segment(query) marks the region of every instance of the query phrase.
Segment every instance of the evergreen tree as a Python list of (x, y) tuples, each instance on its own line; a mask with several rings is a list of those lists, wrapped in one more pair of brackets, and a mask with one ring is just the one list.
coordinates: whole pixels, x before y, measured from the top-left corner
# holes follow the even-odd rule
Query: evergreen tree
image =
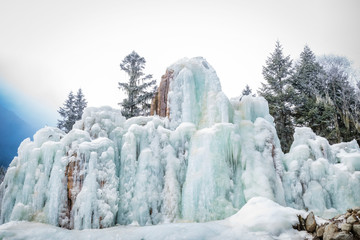
[(253, 92), (252, 91), (249, 86), (248, 83), (243, 91), (242, 90), (242, 95), (245, 96), (249, 95)]
[[(329, 108), (333, 109), (332, 117), (327, 120), (327, 130), (321, 135), (329, 139), (330, 143), (334, 143), (344, 141), (349, 141), (355, 138), (359, 141), (360, 137), (360, 130), (359, 117), (360, 107), (358, 95), (356, 88), (350, 81), (350, 76), (352, 72), (351, 64), (349, 60), (343, 57), (329, 55), (331, 56), (324, 56), (319, 59), (320, 64), (324, 70), (324, 75), (320, 91), (321, 92), (320, 96), (321, 100), (327, 104)], [(329, 136), (325, 135), (328, 132), (333, 133)]]
[(279, 41), (276, 41), (275, 50), (266, 61), (266, 65), (263, 68), (262, 73), (266, 82), (261, 84), (262, 86), (259, 91), (260, 96), (262, 96), (268, 101), (270, 114), (274, 117), (275, 126), (281, 143), (282, 149), (286, 153), (289, 149), (293, 140), (293, 134), (294, 130), (291, 115), (290, 99), (291, 95), (290, 90), (288, 87), (290, 78), (292, 73), (292, 61), (289, 56), (283, 56), (282, 47)]
[(254, 98), (255, 96), (255, 94), (252, 94), (252, 90), (249, 86), (248, 83), (243, 90), (242, 93), (242, 97), (241, 95), (240, 102), (243, 96), (252, 95)]
[(1, 166), (0, 167), (0, 185), (2, 183), (4, 178), (6, 174), (6, 170), (7, 171), (5, 167)]
[(291, 82), (296, 98), (293, 98), (294, 110), (294, 118), (296, 126), (307, 126), (312, 128), (316, 134), (320, 134), (323, 125), (318, 117), (320, 116), (320, 107), (317, 98), (321, 84), (321, 78), (323, 73), (323, 69), (316, 60), (316, 57), (308, 46), (305, 46), (303, 51), (300, 55), (300, 60), (295, 67), (295, 71)]
[(123, 83), (119, 82), (119, 89), (122, 89), (127, 94), (127, 98), (123, 100), (120, 104), (122, 107), (122, 115), (128, 118), (141, 115), (148, 115), (150, 111), (150, 102), (154, 95), (156, 90), (155, 85), (157, 80), (152, 80), (152, 75), (145, 75), (143, 71), (145, 67), (146, 62), (144, 58), (139, 56), (134, 50), (133, 52), (126, 56), (120, 65), (121, 70), (125, 71), (128, 74), (129, 78), (128, 82)]
[(85, 98), (83, 93), (82, 92), (81, 88), (79, 88), (77, 93), (75, 97), (74, 109), (76, 117), (76, 120), (80, 120), (82, 116), (84, 110), (87, 106), (87, 102)]
[(87, 104), (86, 99), (85, 99), (81, 89), (79, 89), (76, 95), (77, 96), (74, 96), (72, 90), (69, 94), (67, 99), (63, 105), (63, 107), (60, 107), (58, 111), (62, 119), (58, 121), (57, 127), (63, 130), (67, 133), (71, 130), (76, 121), (81, 119), (82, 114), (84, 109), (85, 109)]

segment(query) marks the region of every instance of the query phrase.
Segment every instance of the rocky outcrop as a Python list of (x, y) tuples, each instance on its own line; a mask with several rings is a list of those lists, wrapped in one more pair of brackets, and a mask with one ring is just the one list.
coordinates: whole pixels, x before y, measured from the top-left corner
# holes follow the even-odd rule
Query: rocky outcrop
[(151, 106), (150, 115), (157, 115), (163, 117), (169, 117), (169, 110), (167, 104), (170, 81), (173, 79), (173, 75), (174, 71), (170, 69), (167, 69), (165, 75), (162, 76), (160, 84), (158, 88), (152, 101)]
[(300, 231), (306, 231), (314, 236), (313, 240), (356, 240), (360, 239), (360, 208), (356, 208), (352, 209), (348, 209), (346, 214), (339, 215), (329, 220), (323, 224), (317, 224), (314, 216), (311, 211), (305, 219), (302, 216), (298, 215), (299, 222), (293, 227)]

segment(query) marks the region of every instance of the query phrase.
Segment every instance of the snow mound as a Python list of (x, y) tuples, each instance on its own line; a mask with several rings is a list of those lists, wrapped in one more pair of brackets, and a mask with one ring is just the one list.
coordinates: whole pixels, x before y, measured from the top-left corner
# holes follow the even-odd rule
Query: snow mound
[(239, 212), (227, 219), (218, 221), (203, 223), (183, 223), (163, 224), (142, 227), (136, 226), (118, 226), (101, 230), (93, 229), (77, 231), (76, 229), (71, 231), (45, 224), (28, 222), (12, 222), (4, 224), (0, 226), (0, 238), (5, 238), (9, 240), (16, 239), (38, 239), (36, 240), (48, 239), (50, 235), (53, 240), (82, 239), (123, 239), (132, 240), (145, 239), (150, 240), (169, 239), (184, 239), (188, 240), (209, 239), (227, 239), (231, 240), (266, 239), (272, 240), (293, 239), (297, 240), (313, 237), (304, 231), (300, 232), (292, 228), (292, 224), (296, 224), (298, 214), (306, 215), (306, 212), (284, 207), (266, 198), (258, 197), (250, 200)]

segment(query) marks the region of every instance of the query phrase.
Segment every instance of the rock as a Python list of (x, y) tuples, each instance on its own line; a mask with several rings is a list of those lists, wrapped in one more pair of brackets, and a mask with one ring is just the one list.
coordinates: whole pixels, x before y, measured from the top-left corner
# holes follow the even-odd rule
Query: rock
[(317, 229), (316, 234), (316, 236), (320, 238), (322, 238), (325, 230), (325, 226), (321, 226)]
[(351, 216), (352, 214), (349, 212), (348, 211), (345, 215), (345, 218), (347, 218)]
[(333, 239), (334, 235), (338, 232), (338, 229), (336, 225), (337, 224), (331, 223), (329, 224), (328, 224), (325, 228), (323, 236), (323, 240), (329, 240)]
[(343, 231), (350, 232), (352, 228), (352, 225), (347, 223), (345, 223), (341, 225), (341, 230)]
[(355, 216), (353, 215), (352, 215), (348, 217), (346, 221), (347, 223), (352, 224), (356, 222), (357, 220)]
[(305, 230), (305, 221), (302, 217), (301, 215), (297, 215), (298, 219), (298, 224), (294, 225), (293, 228), (299, 230), (297, 231), (301, 231)]
[(335, 233), (331, 239), (334, 240), (352, 240), (354, 239), (353, 235), (349, 234), (351, 233), (342, 232), (339, 232)]
[(358, 212), (360, 211), (360, 207), (356, 207), (352, 209), (354, 210), (353, 211), (357, 213)]
[(347, 209), (347, 212), (352, 213), (353, 209)]
[(308, 231), (306, 232), (312, 233), (316, 230), (316, 226), (317, 226), (313, 212), (310, 212), (306, 218), (305, 223), (305, 229)]
[(360, 237), (360, 224), (354, 224), (352, 227), (353, 231), (356, 235)]
[(160, 84), (153, 99), (152, 100), (151, 106), (150, 115), (155, 115), (155, 114), (162, 117), (169, 117), (169, 113), (170, 113), (167, 105), (168, 93), (170, 82), (173, 78), (173, 75), (174, 71), (170, 69), (167, 69), (165, 75), (162, 76)]
[(333, 219), (337, 219), (341, 217), (342, 216), (344, 215), (342, 214), (338, 214), (340, 215), (336, 215)]

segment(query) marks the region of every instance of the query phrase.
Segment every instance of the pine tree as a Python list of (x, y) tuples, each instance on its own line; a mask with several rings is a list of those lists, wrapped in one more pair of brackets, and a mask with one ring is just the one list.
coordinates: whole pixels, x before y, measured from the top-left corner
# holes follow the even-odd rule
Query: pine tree
[[(344, 57), (329, 55), (331, 56), (324, 56), (319, 59), (319, 63), (324, 68), (324, 76), (321, 87), (320, 99), (327, 104), (329, 108), (333, 108), (333, 115), (326, 122), (327, 130), (321, 135), (329, 139), (330, 143), (334, 143), (344, 141), (349, 141), (355, 138), (359, 141), (360, 139), (360, 126), (359, 122), (360, 112), (360, 107), (358, 95), (356, 90), (356, 86), (350, 83), (350, 77), (353, 70), (352, 70), (350, 61)], [(326, 136), (327, 132), (333, 133), (329, 136)]]
[(64, 130), (67, 133), (71, 130), (76, 121), (81, 119), (82, 114), (84, 109), (85, 109), (87, 104), (86, 99), (85, 99), (81, 89), (79, 89), (76, 95), (77, 96), (74, 96), (72, 90), (69, 94), (67, 99), (63, 105), (64, 106), (59, 108), (58, 112), (62, 118), (62, 120), (58, 120), (57, 128)]
[(152, 80), (152, 75), (145, 75), (143, 71), (145, 67), (146, 62), (144, 58), (139, 56), (135, 51), (126, 56), (120, 65), (121, 70), (125, 71), (128, 74), (129, 78), (128, 82), (123, 83), (119, 82), (119, 89), (122, 89), (127, 94), (127, 98), (118, 104), (122, 106), (122, 115), (128, 118), (141, 115), (148, 115), (150, 111), (150, 102), (153, 97), (155, 93), (155, 88), (156, 80)]
[(6, 174), (6, 170), (7, 171), (5, 167), (1, 166), (0, 167), (0, 185), (2, 183)]
[(247, 84), (244, 89), (243, 89), (241, 98), (238, 100), (242, 101), (241, 100), (243, 96), (252, 95), (254, 98), (255, 96), (255, 94), (252, 94), (252, 90), (249, 86), (248, 84)]
[[(291, 84), (294, 90), (294, 97), (292, 102), (294, 106), (293, 117), (294, 115), (294, 121), (297, 126), (309, 126), (316, 134), (320, 135), (322, 129), (326, 128), (326, 122), (320, 117), (326, 108), (323, 102), (318, 101), (321, 90), (324, 72), (323, 69), (317, 61), (315, 55), (306, 44), (303, 51), (300, 55), (300, 61), (296, 64), (294, 74), (291, 80)], [(327, 108), (328, 111), (333, 112), (333, 110)]]
[(289, 56), (285, 57), (282, 51), (282, 47), (279, 41), (276, 41), (275, 50), (266, 61), (266, 64), (263, 68), (262, 73), (266, 82), (267, 83), (262, 83), (262, 86), (259, 91), (260, 96), (262, 96), (268, 101), (270, 114), (274, 117), (275, 126), (281, 143), (282, 151), (287, 152), (292, 144), (294, 128), (291, 117), (290, 96), (291, 96), (288, 86), (292, 71), (292, 61)]
[(82, 92), (81, 88), (79, 88), (77, 93), (75, 97), (74, 109), (76, 117), (76, 120), (80, 120), (82, 116), (84, 110), (87, 106), (87, 102), (85, 98), (83, 93)]
[(242, 96), (246, 96), (251, 94), (252, 92), (252, 91), (248, 84), (247, 84), (245, 88), (242, 92)]

